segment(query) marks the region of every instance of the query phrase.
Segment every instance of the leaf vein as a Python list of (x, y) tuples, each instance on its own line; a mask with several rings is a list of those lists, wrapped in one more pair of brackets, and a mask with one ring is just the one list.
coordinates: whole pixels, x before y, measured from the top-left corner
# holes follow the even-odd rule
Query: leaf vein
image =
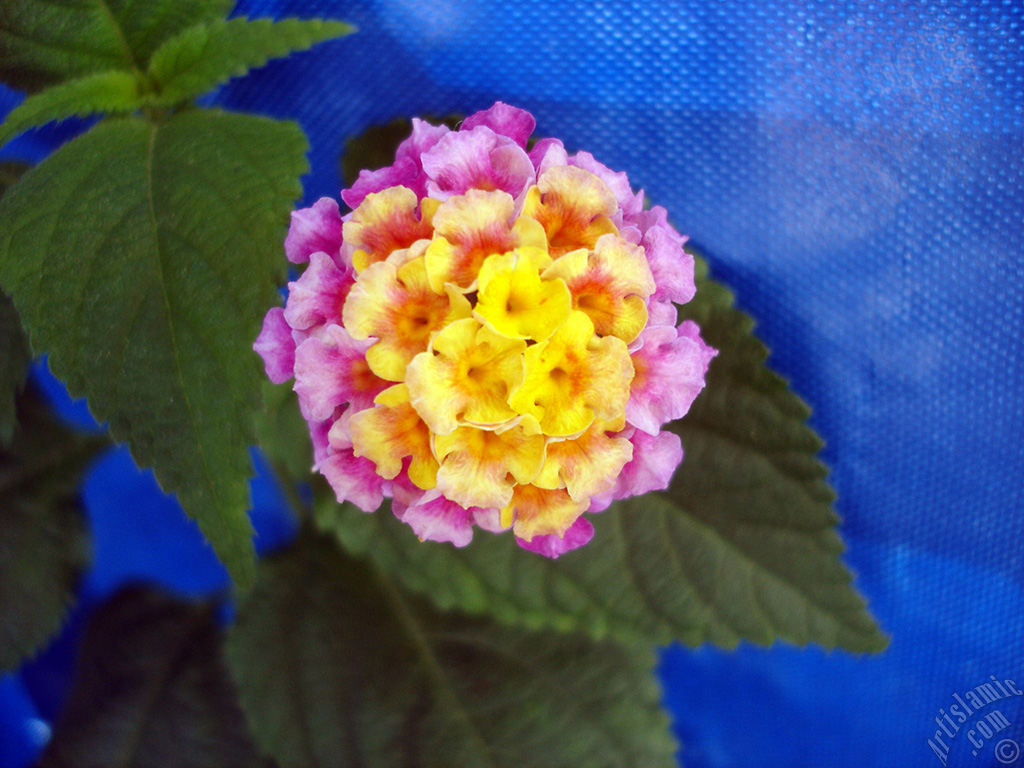
[(181, 365), (175, 328), (165, 276), (166, 268), (156, 212), (153, 173), (158, 126), (150, 126), (145, 168), (146, 172), (146, 197), (149, 209), (151, 225), (153, 229), (157, 262), (157, 274), (160, 285), (160, 290), (168, 320), (168, 330), (174, 364), (174, 370), (188, 415), (188, 419), (199, 456), (199, 462), (207, 490), (217, 497), (217, 487), (210, 473), (209, 463), (205, 453), (205, 447), (199, 435), (194, 409)]

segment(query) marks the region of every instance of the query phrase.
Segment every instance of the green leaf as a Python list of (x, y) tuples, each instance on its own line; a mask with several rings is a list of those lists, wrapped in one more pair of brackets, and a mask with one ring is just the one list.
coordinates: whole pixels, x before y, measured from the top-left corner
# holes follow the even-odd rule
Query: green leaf
[(0, 128), (0, 146), (28, 129), (75, 116), (83, 117), (104, 112), (131, 112), (142, 106), (143, 101), (140, 96), (138, 75), (122, 70), (110, 70), (61, 83), (29, 97), (21, 104), (9, 113)]
[(632, 653), (619, 646), (548, 633), (532, 633), (458, 615), (440, 613), (365, 564), (344, 556), (330, 540), (306, 534), (288, 551), (261, 562), (261, 577), (243, 605), (228, 640), (228, 660), (239, 686), (242, 703), (260, 745), (285, 768), (364, 766), (368, 768), (449, 768), (453, 766), (536, 768), (629, 767), (672, 766), (674, 747), (652, 673), (653, 655), (647, 648)]
[(149, 64), (149, 75), (155, 85), (154, 104), (168, 106), (190, 99), (234, 77), (239, 76), (273, 58), (285, 56), (292, 52), (306, 49), (319, 42), (346, 35), (354, 30), (351, 26), (337, 21), (287, 19), (275, 22), (268, 19), (247, 20), (243, 17), (230, 20), (198, 25), (165, 42), (154, 54)]
[(126, 69), (140, 72), (158, 46), (166, 39), (193, 25), (225, 17), (233, 5), (232, 0), (3, 0), (0, 16), (0, 80), (17, 89), (34, 92), (65, 80), (112, 69)]
[(0, 291), (0, 444), (6, 444), (11, 440), (16, 422), (16, 397), (23, 389), (31, 360), (31, 353), (15, 307), (6, 294)]
[(143, 588), (129, 588), (121, 592), (92, 614), (80, 644), (77, 667), (69, 700), (54, 728), (53, 737), (38, 765), (43, 768), (92, 768), (96, 766), (122, 766), (126, 768), (243, 768), (260, 765), (223, 660), (221, 633), (216, 623), (214, 606), (189, 604)]
[(275, 385), (268, 381), (263, 381), (264, 409), (257, 414), (255, 427), (257, 442), (273, 465), (283, 469), (287, 478), (307, 477), (313, 464), (313, 456), (309, 429), (301, 414), (296, 394), (289, 386)]
[[(768, 642), (776, 636), (801, 644), (812, 642), (859, 652), (878, 652), (889, 643), (851, 583), (852, 575), (840, 559), (845, 548), (836, 530), (839, 520), (833, 509), (835, 493), (827, 482), (828, 469), (817, 457), (824, 442), (806, 423), (812, 410), (790, 388), (788, 382), (765, 365), (769, 349), (753, 334), (754, 320), (735, 308), (733, 293), (709, 278), (706, 262), (697, 256), (698, 299), (680, 308), (680, 319), (692, 319), (701, 326), (704, 340), (722, 351), (710, 368), (706, 389), (688, 416), (672, 425), (688, 452), (664, 497), (693, 519), (690, 527), (713, 555), (717, 568), (736, 567), (736, 576), (727, 586), (728, 592), (714, 602), (715, 622), (732, 628), (738, 636)], [(690, 577), (705, 595), (724, 585), (713, 583), (701, 570)], [(690, 531), (679, 529), (678, 540), (688, 550)]]
[(551, 561), (519, 549), (508, 537), (479, 533), (465, 549), (418, 541), (412, 531), (384, 511), (368, 516), (347, 505), (318, 504), (319, 523), (334, 532), (349, 551), (366, 556), (414, 590), (429, 595), (439, 606), (492, 615), (508, 623), (585, 631), (595, 636), (662, 643), (677, 640), (694, 646), (707, 641), (732, 648), (741, 639), (767, 644), (776, 639), (863, 651), (881, 651), (887, 642), (850, 583), (852, 577), (839, 558), (842, 551), (824, 466), (815, 458), (822, 442), (805, 423), (809, 410), (765, 364), (766, 348), (751, 334), (752, 320), (733, 308), (730, 292), (701, 275), (697, 296), (683, 314), (698, 319), (704, 339), (721, 351), (709, 370), (707, 386), (686, 417), (672, 426), (681, 434), (686, 456), (668, 491), (623, 501), (592, 519), (597, 532), (591, 544)]
[(86, 396), (97, 419), (108, 422), (115, 439), (127, 441), (138, 464), (153, 467), (164, 490), (176, 493), (240, 586), (252, 578), (254, 553), (248, 516), (249, 444), (262, 378), (252, 346), (265, 311), (277, 298), (274, 286), (283, 272), (280, 250), (291, 202), (300, 194), (299, 175), (306, 169), (304, 137), (296, 124), (214, 111), (188, 109), (157, 125), (135, 118), (106, 120), (64, 146), (25, 176), (0, 202), (0, 283), (9, 289), (36, 350), (50, 354), (50, 366), (76, 396)]
[(212, 22), (226, 18), (235, 5), (235, 0), (105, 0), (110, 13), (121, 30), (135, 60), (141, 67), (163, 43), (194, 25)]
[[(31, 359), (31, 351), (15, 307), (6, 294), (0, 289), (0, 445), (5, 445), (11, 440), (16, 422), (16, 396), (23, 389)], [(14, 184), (30, 166), (14, 162), (0, 162), (0, 198), (8, 187)]]
[(99, 437), (76, 433), (57, 421), (39, 396), (29, 389), (18, 399), (19, 427), (12, 441), (0, 448), (0, 625), (0, 673), (15, 669), (59, 629), (74, 595), (75, 582), (89, 555), (78, 495), (82, 471), (107, 441)]
[(5, 160), (0, 162), (0, 198), (5, 193), (8, 188), (14, 185), (31, 166), (23, 162)]

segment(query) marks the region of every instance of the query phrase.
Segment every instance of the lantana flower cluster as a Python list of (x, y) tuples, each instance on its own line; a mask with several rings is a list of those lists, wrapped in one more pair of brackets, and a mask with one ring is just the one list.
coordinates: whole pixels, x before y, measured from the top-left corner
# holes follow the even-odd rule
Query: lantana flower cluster
[(500, 103), (469, 117), (455, 130), (413, 119), (411, 136), (400, 145), (392, 166), (365, 172), (341, 196), (350, 213), (329, 197), (294, 213), (284, 249), (290, 262), (309, 265), (299, 279), (290, 283), (286, 306), (269, 310), (256, 345), (275, 384), (291, 379), (312, 436), (315, 464), (341, 500), (373, 512), (390, 496), (392, 511), (422, 538), (467, 545), (476, 526), (494, 533), (511, 529), (521, 546), (553, 558), (590, 540), (594, 529), (583, 513), (602, 511), (614, 500), (666, 487), (683, 454), (679, 437), (661, 427), (685, 414), (702, 387), (714, 350), (705, 345), (694, 322), (677, 323), (676, 308), (694, 297), (693, 260), (661, 207), (643, 211), (643, 194), (633, 192), (624, 173), (615, 173), (584, 151), (571, 156), (555, 138), (528, 143), (536, 122), (528, 112)]

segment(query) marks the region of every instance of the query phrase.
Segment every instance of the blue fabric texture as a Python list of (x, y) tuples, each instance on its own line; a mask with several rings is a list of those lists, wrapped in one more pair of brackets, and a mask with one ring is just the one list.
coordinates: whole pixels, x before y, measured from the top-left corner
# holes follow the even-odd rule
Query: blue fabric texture
[[(242, 0), (238, 12), (249, 16), (331, 16), (357, 24), (358, 34), (269, 66), (222, 89), (215, 101), (227, 108), (297, 119), (311, 137), (311, 173), (304, 179), (305, 203), (339, 192), (338, 155), (344, 141), (372, 124), (420, 114), (468, 113), (502, 100), (533, 111), (540, 135), (556, 136), (630, 176), (711, 261), (714, 275), (732, 287), (772, 352), (771, 363), (815, 409), (812, 424), (824, 437), (855, 582), (893, 642), (885, 653), (869, 657), (789, 648), (665, 649), (659, 671), (686, 765), (692, 768), (943, 765), (929, 744), (959, 696), (992, 679), (1024, 682), (1024, 342), (1024, 7), (1016, 0), (933, 3), (650, 0), (369, 0), (286, 2)], [(85, 487), (98, 558), (83, 590), (94, 601), (130, 578), (151, 578), (185, 593), (221, 590), (226, 578), (196, 530), (121, 449), (101, 460)], [(1024, 696), (1011, 696), (979, 712), (951, 739), (947, 765), (984, 767), (1024, 763), (995, 748), (1003, 738), (1024, 744)], [(39, 734), (44, 656), (34, 669), (0, 680), (0, 766), (23, 766)], [(276, 510), (273, 483), (261, 474), (256, 520), (270, 547), (290, 534)], [(14, 142), (3, 155), (37, 158), (67, 134), (48, 128)], [(966, 727), (997, 707), (1011, 724), (979, 746), (967, 741)], [(8, 110), (19, 97), (3, 91), (0, 106)]]

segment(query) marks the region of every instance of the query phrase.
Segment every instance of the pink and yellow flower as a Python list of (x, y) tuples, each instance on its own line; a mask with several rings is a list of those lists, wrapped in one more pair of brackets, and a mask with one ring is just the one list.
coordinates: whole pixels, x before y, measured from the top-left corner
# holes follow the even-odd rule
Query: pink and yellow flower
[(643, 193), (634, 193), (624, 173), (615, 173), (585, 152), (570, 156), (556, 139), (527, 143), (536, 123), (528, 112), (500, 103), (465, 120), (457, 131), (414, 119), (412, 135), (399, 147), (393, 166), (363, 173), (341, 196), (350, 213), (329, 197), (294, 213), (285, 246), (289, 261), (310, 266), (290, 287), (286, 306), (270, 310), (255, 346), (275, 384), (294, 378), (302, 412), (310, 424), (316, 465), (338, 496), (371, 513), (388, 497), (393, 511), (421, 538), (467, 545), (477, 527), (494, 533), (511, 529), (519, 545), (551, 558), (589, 542), (594, 528), (586, 517), (625, 497), (666, 488), (683, 455), (680, 439), (663, 426), (684, 416), (702, 387), (713, 355), (691, 321), (676, 326), (676, 306), (694, 295), (693, 262), (663, 209), (643, 210)]

